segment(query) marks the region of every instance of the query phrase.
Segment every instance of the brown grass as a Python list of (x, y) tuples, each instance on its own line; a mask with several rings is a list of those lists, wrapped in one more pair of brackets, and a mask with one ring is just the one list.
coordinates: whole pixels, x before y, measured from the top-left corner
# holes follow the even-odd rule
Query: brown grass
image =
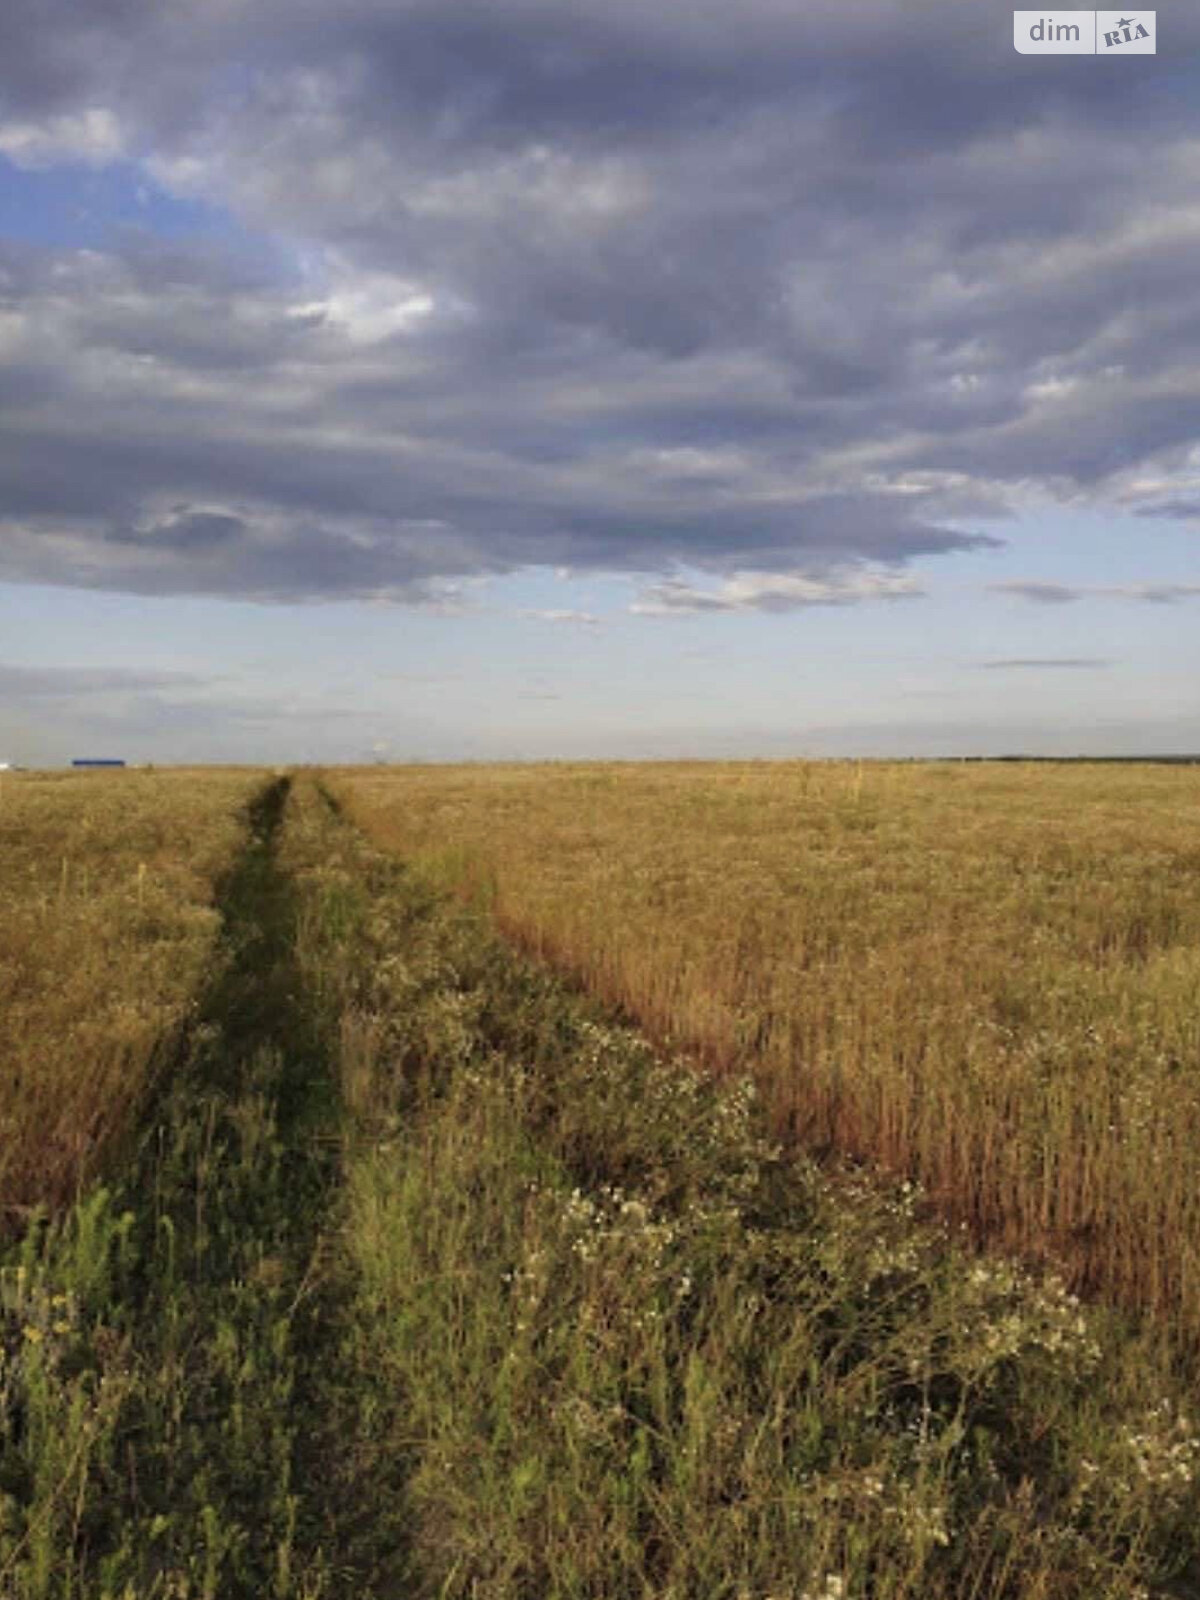
[(130, 771), (99, 774), (4, 774), (0, 786), (0, 1227), (11, 1226), (36, 1204), (60, 1207), (94, 1173), (106, 1145), (125, 1130), (144, 1096), (152, 1063), (185, 1015), (212, 955), (219, 919), (213, 903), (216, 880), (230, 865), (246, 831), (239, 810), (262, 781), (260, 775), (229, 771)]
[(1200, 1338), (1200, 771), (1154, 767), (753, 764), (412, 769), (338, 773), (333, 785), (350, 813), (383, 845), (421, 855), (453, 880), (485, 889), (507, 929), (630, 1010), (654, 1033), (700, 1053), (718, 1069), (751, 1064), (765, 1087), (776, 1125), (813, 1147), (837, 1148), (920, 1180), (936, 1200), (986, 1238), (1061, 1263), (1074, 1283), (1161, 1314), (1192, 1343)]

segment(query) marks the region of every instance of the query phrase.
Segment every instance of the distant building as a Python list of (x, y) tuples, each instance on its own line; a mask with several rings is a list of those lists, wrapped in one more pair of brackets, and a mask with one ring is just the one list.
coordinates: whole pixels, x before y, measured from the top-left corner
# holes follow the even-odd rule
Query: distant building
[(125, 760), (120, 758), (74, 758), (71, 763), (73, 768), (122, 768), (126, 766)]

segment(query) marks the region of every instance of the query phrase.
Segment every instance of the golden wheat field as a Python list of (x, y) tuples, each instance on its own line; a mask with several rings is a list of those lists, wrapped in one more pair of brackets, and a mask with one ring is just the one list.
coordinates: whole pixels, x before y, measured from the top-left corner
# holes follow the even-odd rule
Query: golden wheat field
[(154, 1056), (186, 1013), (211, 954), (219, 920), (213, 904), (217, 879), (230, 865), (245, 831), (240, 809), (262, 780), (258, 773), (176, 771), (91, 774), (5, 774), (0, 777), (0, 1180), (0, 1210), (10, 1224), (38, 1202), (58, 1206), (93, 1172), (106, 1144), (121, 1133), (145, 1092)]
[(776, 1126), (808, 1146), (836, 1148), (921, 1181), (935, 1201), (991, 1241), (1063, 1264), (1073, 1283), (1164, 1314), (1187, 1339), (1200, 1338), (1200, 771), (1147, 765), (749, 763), (342, 770), (333, 785), (348, 811), (377, 841), (435, 864), (442, 876), (485, 895), (505, 929), (626, 1008), (656, 1035), (684, 1045), (720, 1070), (750, 1065), (763, 1085)]
[(0, 1595), (5, 1600), (328, 1600), (541, 1600), (1193, 1600), (1200, 1595), (1200, 1428), (1195, 1415), (1197, 850), (1191, 839), (1198, 774), (1159, 768), (723, 765), (6, 774), (0, 792), (0, 1200)]

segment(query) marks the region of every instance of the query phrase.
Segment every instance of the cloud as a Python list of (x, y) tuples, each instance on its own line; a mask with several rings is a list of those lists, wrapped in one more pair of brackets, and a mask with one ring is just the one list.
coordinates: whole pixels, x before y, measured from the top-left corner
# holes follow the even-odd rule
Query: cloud
[(1200, 597), (1200, 583), (1192, 584), (1170, 583), (1146, 583), (1115, 587), (1099, 591), (1105, 593), (1137, 600), (1152, 604), (1172, 604), (1180, 600)]
[(563, 625), (595, 628), (601, 625), (601, 620), (598, 616), (581, 610), (561, 608), (549, 608), (545, 609), (526, 609), (521, 612), (522, 616), (528, 619)]
[(870, 600), (894, 600), (919, 598), (924, 593), (912, 578), (894, 573), (864, 571), (843, 573), (822, 580), (795, 574), (739, 573), (724, 582), (717, 590), (705, 589), (675, 578), (648, 587), (630, 606), (632, 613), (659, 616), (720, 612), (784, 612), (816, 606), (850, 606)]
[[(131, 761), (211, 760), (219, 750), (221, 759), (254, 763), (341, 758), (358, 761), (369, 757), (382, 728), (419, 747), (439, 737), (439, 728), (410, 708), (367, 710), (359, 692), (334, 688), (284, 689), (249, 684), (238, 677), (114, 666), (37, 666), (0, 662), (0, 731), (5, 757), (29, 765), (56, 764), (80, 754), (118, 755)], [(450, 754), (450, 740), (439, 754)]]
[[(142, 229), (87, 248), (0, 245), (0, 579), (279, 601), (366, 597), (443, 606), (456, 584), (531, 567), (640, 574), (659, 610), (841, 604), (838, 573), (965, 554), (998, 538), (976, 527), (1040, 496), (1176, 516), (1200, 423), (1197, 149), (1191, 94), (1172, 87), (1200, 40), (1200, 15), (1174, 18), (1173, 55), (1121, 76), (1048, 57), (1035, 72), (949, 0), (907, 14), (890, 1), (726, 4), (555, 0), (362, 0), (154, 7), (131, 0), (15, 0), (6, 13), (0, 153), (29, 168), (119, 165), (159, 193), (206, 202), (208, 234), (167, 243)], [(750, 572), (780, 580), (756, 595), (723, 588)]]
[(1111, 660), (1104, 658), (1080, 657), (1062, 657), (1058, 658), (999, 658), (980, 662), (976, 665), (983, 670), (1083, 670), (1106, 669), (1114, 664)]
[(1068, 585), (1032, 580), (1014, 580), (988, 584), (988, 590), (1040, 605), (1055, 605), (1075, 603), (1088, 598), (1108, 598), (1168, 606), (1182, 600), (1200, 597), (1200, 583), (1154, 582), (1108, 585)]
[(62, 700), (70, 703), (83, 698), (202, 688), (212, 683), (214, 679), (177, 671), (145, 671), (123, 668), (33, 667), (0, 663), (0, 693), (7, 703)]
[(1060, 605), (1073, 603), (1083, 598), (1087, 592), (1085, 588), (1038, 580), (1011, 580), (989, 584), (988, 588), (991, 592), (1003, 594), (1040, 605)]
[(15, 121), (0, 122), (0, 153), (19, 167), (36, 169), (50, 166), (61, 161), (78, 161), (97, 167), (107, 165), (123, 154), (124, 141), (118, 119), (110, 110), (102, 107), (93, 107), (53, 116), (40, 123)]
[(1153, 505), (1140, 507), (1137, 514), (1144, 517), (1189, 520), (1200, 519), (1200, 498), (1190, 498), (1180, 497)]
[(147, 525), (110, 528), (108, 536), (117, 542), (153, 549), (189, 552), (209, 550), (226, 546), (230, 542), (246, 535), (247, 525), (240, 516), (223, 511), (203, 508), (181, 507)]

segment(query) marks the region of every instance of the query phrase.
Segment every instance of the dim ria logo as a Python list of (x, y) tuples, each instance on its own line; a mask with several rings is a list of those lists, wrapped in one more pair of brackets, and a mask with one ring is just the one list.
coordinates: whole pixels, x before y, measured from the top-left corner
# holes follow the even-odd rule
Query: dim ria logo
[(1022, 54), (1151, 55), (1156, 53), (1156, 11), (1093, 11), (1070, 10), (1051, 13), (1041, 11), (1014, 11), (1014, 46)]

